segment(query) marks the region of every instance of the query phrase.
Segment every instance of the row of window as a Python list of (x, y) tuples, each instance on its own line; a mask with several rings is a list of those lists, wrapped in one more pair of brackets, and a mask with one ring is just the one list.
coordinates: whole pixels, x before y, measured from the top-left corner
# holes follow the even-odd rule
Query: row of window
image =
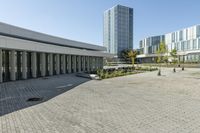
[(181, 30), (182, 31), (175, 32), (171, 34), (171, 40), (172, 42), (176, 42), (190, 39), (194, 38), (198, 37), (196, 38), (200, 37), (200, 26), (196, 26), (198, 27), (194, 27), (191, 29), (186, 29), (185, 31)]
[(197, 39), (190, 41), (191, 40), (187, 41), (180, 42), (173, 44), (175, 45), (172, 44), (171, 48), (173, 49), (174, 48), (178, 50), (178, 51), (193, 50), (200, 49), (200, 39), (199, 37), (198, 42), (197, 44)]
[(198, 54), (193, 54), (185, 56), (185, 61), (199, 62), (200, 60), (200, 55)]

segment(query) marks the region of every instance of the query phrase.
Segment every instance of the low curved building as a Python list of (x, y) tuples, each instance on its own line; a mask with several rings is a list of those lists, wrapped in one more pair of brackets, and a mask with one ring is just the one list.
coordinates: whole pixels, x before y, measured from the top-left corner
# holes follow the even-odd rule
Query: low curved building
[(4, 23), (0, 23), (0, 82), (13, 81), (22, 79), (33, 78), (55, 75), (69, 73), (81, 72), (86, 71), (93, 71), (99, 68), (103, 68), (103, 57), (107, 56), (105, 47), (90, 44), (71, 40), (61, 38), (29, 30), (10, 25)]

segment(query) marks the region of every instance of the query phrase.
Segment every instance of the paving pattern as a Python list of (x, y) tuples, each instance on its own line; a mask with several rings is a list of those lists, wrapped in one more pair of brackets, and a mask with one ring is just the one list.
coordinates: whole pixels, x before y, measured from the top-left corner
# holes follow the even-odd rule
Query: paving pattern
[[(0, 133), (196, 133), (200, 133), (200, 69), (186, 69), (184, 72), (178, 69), (177, 73), (172, 73), (172, 69), (164, 69), (162, 72), (163, 76), (158, 77), (155, 71), (128, 76), (104, 80), (94, 80), (90, 81), (84, 78), (76, 77), (73, 75), (66, 75), (51, 77), (47, 79), (34, 79), (0, 84)], [(42, 97), (44, 98), (42, 102), (29, 102), (25, 101), (30, 97)]]

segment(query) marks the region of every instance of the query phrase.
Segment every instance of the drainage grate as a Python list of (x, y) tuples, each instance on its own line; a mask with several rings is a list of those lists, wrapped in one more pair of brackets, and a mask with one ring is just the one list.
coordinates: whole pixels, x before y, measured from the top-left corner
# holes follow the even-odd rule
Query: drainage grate
[(42, 98), (37, 97), (33, 97), (28, 99), (27, 98), (27, 102), (42, 101), (44, 99)]

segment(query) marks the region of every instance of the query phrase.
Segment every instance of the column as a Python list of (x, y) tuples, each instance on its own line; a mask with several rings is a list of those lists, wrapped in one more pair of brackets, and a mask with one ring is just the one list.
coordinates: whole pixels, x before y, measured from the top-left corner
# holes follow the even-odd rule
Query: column
[(98, 68), (101, 69), (101, 57), (99, 57), (98, 60)]
[(85, 60), (85, 56), (83, 56), (83, 72), (85, 72), (85, 63), (86, 65)]
[[(10, 72), (9, 67), (10, 69), (10, 64), (9, 61), (10, 61), (9, 57), (10, 59), (9, 52), (8, 50), (5, 50), (5, 56), (3, 60), (2, 61), (4, 60), (4, 64), (5, 62), (4, 67), (5, 67), (4, 70), (5, 68), (4, 72), (5, 74), (3, 78), (6, 82), (7, 81), (11, 80), (10, 79)], [(4, 78), (5, 78), (6, 79), (4, 79)]]
[(0, 83), (3, 82), (3, 78), (2, 73), (3, 75), (2, 68), (2, 49), (0, 49)]
[(76, 57), (77, 56), (73, 55), (73, 65), (74, 69), (73, 67), (74, 73), (77, 72), (76, 69), (77, 65), (76, 67), (77, 63), (76, 65)]
[(97, 57), (94, 57), (94, 70), (98, 69), (97, 68)]
[(37, 63), (36, 52), (31, 53), (32, 55), (31, 54), (32, 61), (32, 65), (31, 63), (32, 67), (31, 65), (32, 69), (32, 77), (35, 78), (37, 77)]
[(60, 73), (60, 55), (58, 54), (56, 54), (56, 74), (59, 75)]
[(98, 69), (100, 69), (100, 57), (98, 57)]
[(92, 71), (94, 71), (95, 67), (95, 57), (92, 57)]
[(52, 76), (53, 74), (53, 54), (51, 52), (49, 55), (49, 75)]
[(41, 59), (40, 58), (41, 62), (41, 75), (42, 77), (46, 76), (46, 54), (45, 53), (41, 53), (40, 57)]
[(78, 56), (78, 72), (81, 72), (81, 56)]
[(98, 57), (95, 57), (95, 70), (99, 69), (98, 68)]
[(27, 53), (28, 52), (24, 51), (22, 53), (22, 77), (23, 79), (27, 79)]
[(93, 71), (97, 70), (96, 69), (96, 57), (93, 57)]
[(97, 70), (97, 57), (94, 57), (94, 71)]
[(90, 62), (91, 66), (91, 71), (94, 71), (94, 57), (91, 57), (91, 64)]
[(101, 57), (99, 57), (98, 64), (100, 70), (101, 68)]
[(96, 57), (96, 69), (99, 69), (99, 59), (100, 58)]
[(66, 56), (68, 57), (68, 65), (67, 63), (68, 67), (68, 73), (71, 73), (71, 55)]
[(10, 61), (10, 79), (11, 81), (15, 81), (16, 79), (16, 69), (15, 71), (16, 67), (16, 59), (15, 50), (11, 50)]
[(90, 72), (90, 58), (91, 57), (87, 56), (87, 72)]
[(104, 66), (103, 61), (103, 57), (101, 57), (100, 60), (100, 68), (103, 69), (103, 64)]
[(62, 55), (62, 69), (63, 69), (62, 73), (65, 74), (66, 72), (66, 59), (65, 55)]

